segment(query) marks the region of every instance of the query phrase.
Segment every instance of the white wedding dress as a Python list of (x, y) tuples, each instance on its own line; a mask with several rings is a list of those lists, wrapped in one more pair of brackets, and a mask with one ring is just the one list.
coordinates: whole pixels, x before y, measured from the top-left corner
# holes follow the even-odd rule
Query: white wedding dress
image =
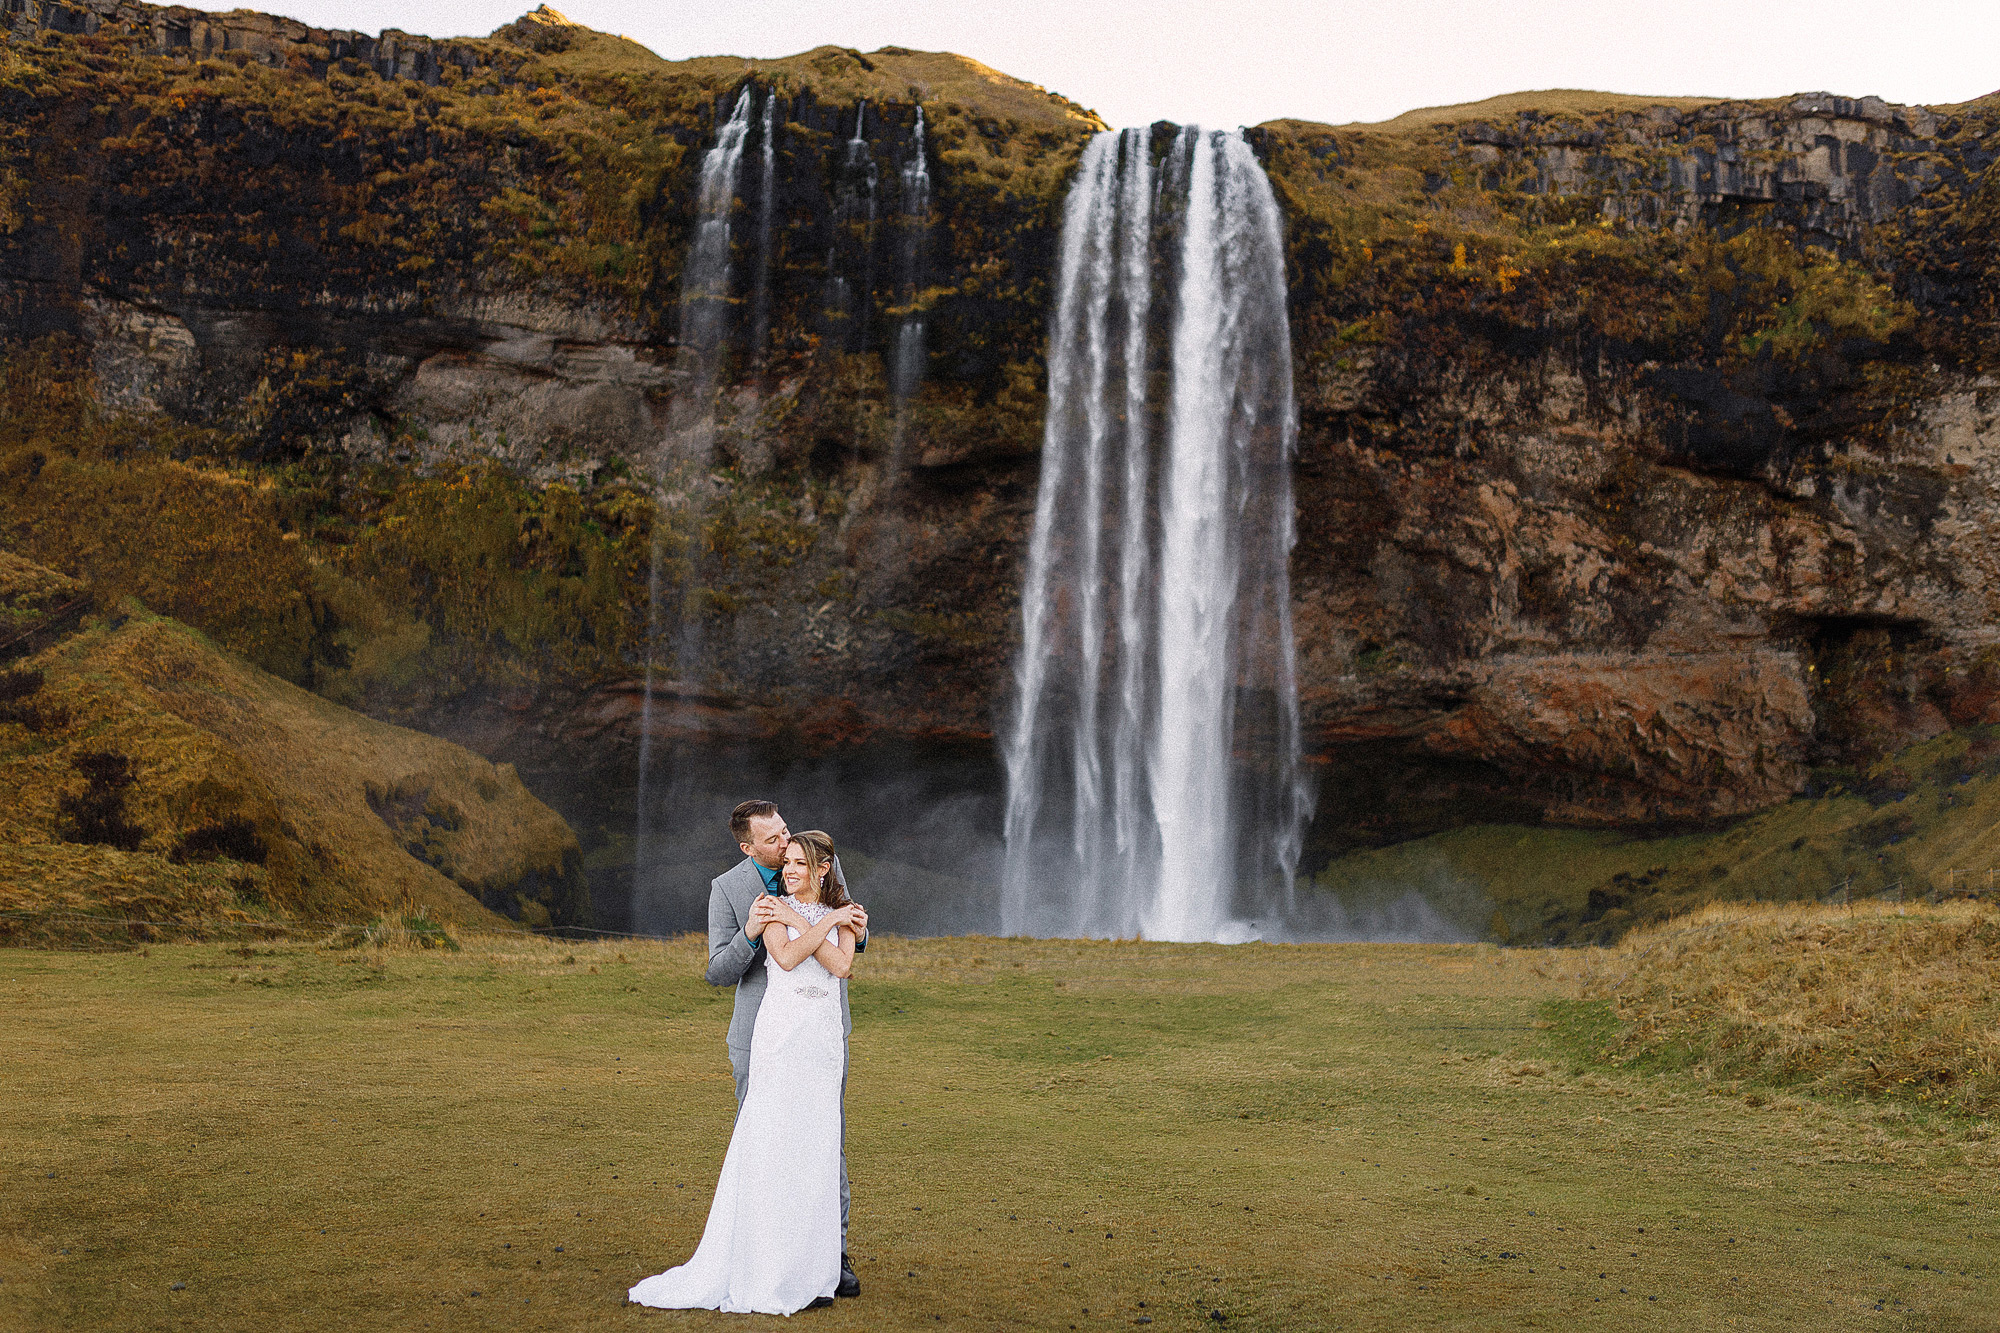
[[(656, 1308), (704, 1308), (739, 1313), (791, 1314), (834, 1292), (840, 1276), (841, 1241), (839, 1196), (841, 1097), (846, 1062), (838, 980), (811, 956), (787, 973), (766, 952), (767, 987), (753, 1030), (748, 1082), (699, 1247), (687, 1264), (642, 1280), (628, 1291), (629, 1301)], [(815, 924), (830, 908), (793, 901), (794, 908)], [(786, 927), (791, 940), (801, 931)], [(838, 942), (839, 927), (828, 936)]]

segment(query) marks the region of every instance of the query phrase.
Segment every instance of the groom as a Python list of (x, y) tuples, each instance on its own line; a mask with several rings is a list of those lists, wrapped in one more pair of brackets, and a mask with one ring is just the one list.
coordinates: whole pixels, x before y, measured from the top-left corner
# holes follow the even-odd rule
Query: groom
[[(762, 932), (776, 920), (773, 899), (786, 894), (780, 875), (790, 836), (787, 825), (772, 802), (754, 799), (738, 805), (731, 815), (731, 830), (746, 859), (712, 881), (709, 905), (709, 961), (705, 977), (711, 986), (735, 985), (737, 989), (727, 1042), (739, 1109), (747, 1092), (752, 1036), (767, 983)], [(850, 1207), (850, 1189), (844, 1149), (844, 1076), (843, 1072), (840, 1195), (843, 1248), (837, 1296), (855, 1297), (861, 1289), (845, 1249)], [(845, 978), (840, 983), (844, 1039), (853, 1031)], [(865, 911), (857, 916), (857, 953), (867, 946), (867, 923)], [(837, 856), (833, 872), (841, 875)]]

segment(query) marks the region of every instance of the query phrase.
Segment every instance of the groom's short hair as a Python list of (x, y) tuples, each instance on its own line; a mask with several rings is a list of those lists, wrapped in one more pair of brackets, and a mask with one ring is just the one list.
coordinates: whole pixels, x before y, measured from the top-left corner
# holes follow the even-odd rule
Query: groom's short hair
[(733, 810), (730, 822), (731, 831), (739, 844), (750, 842), (750, 826), (753, 819), (775, 816), (778, 812), (776, 804), (768, 800), (749, 800), (741, 803)]

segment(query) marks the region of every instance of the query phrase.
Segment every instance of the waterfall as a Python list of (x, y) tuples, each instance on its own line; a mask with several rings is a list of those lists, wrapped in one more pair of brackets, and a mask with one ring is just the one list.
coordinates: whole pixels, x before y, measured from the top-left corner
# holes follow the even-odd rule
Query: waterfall
[(1100, 133), (1087, 146), (1065, 206), (1048, 360), (1049, 390), (1042, 467), (1026, 570), (1013, 714), (1002, 742), (1008, 775), (1002, 905), (1006, 932), (1199, 940), (1249, 938), (1289, 905), (1307, 801), (1299, 767), (1299, 731), (1287, 568), (1293, 533), (1289, 465), (1295, 434), (1280, 218), (1268, 181), (1239, 132), (1180, 131), (1157, 180), (1146, 130)]
[(853, 137), (847, 141), (835, 186), (832, 238), (827, 258), (827, 285), (824, 307), (835, 345), (849, 352), (865, 349), (867, 336), (867, 316), (874, 288), (874, 224), (877, 218), (878, 169), (865, 136), (866, 99), (858, 103)]
[[(730, 325), (731, 267), (731, 223), (743, 150), (748, 136), (753, 89), (747, 84), (739, 91), (732, 113), (718, 127), (715, 145), (703, 156), (699, 176), (696, 231), (682, 275), (676, 395), (669, 416), (669, 445), (662, 473), (676, 467), (704, 472), (714, 445), (716, 386)], [(642, 893), (653, 742), (654, 694), (668, 500), (664, 486), (658, 488), (651, 543), (635, 820), (634, 898)], [(698, 671), (699, 638), (686, 615), (684, 588), (675, 663), (683, 680)]]
[(676, 397), (677, 435), (694, 434), (694, 439), (677, 442), (697, 462), (704, 462), (713, 438), (713, 399), (720, 362), (731, 322), (731, 233), (736, 191), (743, 153), (749, 134), (753, 89), (747, 85), (739, 92), (731, 116), (718, 128), (716, 143), (703, 157), (699, 176), (696, 231), (682, 275), (679, 340), (682, 383)]
[(761, 175), (758, 215), (757, 257), (753, 293), (753, 316), (748, 355), (761, 365), (769, 354), (769, 279), (774, 217), (776, 105), (776, 94), (773, 90), (766, 93), (762, 120)]
[(877, 173), (865, 136), (866, 99), (858, 102), (854, 133), (846, 145), (844, 168), (850, 182), (859, 179), (865, 181), (866, 188), (864, 194), (867, 220), (873, 222), (875, 215), (875, 188), (877, 181)]
[(916, 109), (912, 160), (900, 172), (903, 231), (899, 252), (898, 295), (906, 308), (897, 330), (890, 370), (890, 388), (899, 412), (916, 391), (924, 372), (925, 317), (918, 307), (925, 278), (924, 253), (929, 213), (931, 184), (927, 163), (924, 113), (920, 104)]

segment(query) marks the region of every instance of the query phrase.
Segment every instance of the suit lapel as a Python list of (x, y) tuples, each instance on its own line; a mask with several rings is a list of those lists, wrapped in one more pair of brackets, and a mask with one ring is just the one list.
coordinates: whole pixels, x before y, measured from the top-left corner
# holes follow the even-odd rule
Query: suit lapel
[(764, 882), (760, 873), (750, 858), (746, 857), (730, 874), (731, 900), (738, 913), (739, 927), (747, 924), (750, 911), (757, 897), (764, 892)]

